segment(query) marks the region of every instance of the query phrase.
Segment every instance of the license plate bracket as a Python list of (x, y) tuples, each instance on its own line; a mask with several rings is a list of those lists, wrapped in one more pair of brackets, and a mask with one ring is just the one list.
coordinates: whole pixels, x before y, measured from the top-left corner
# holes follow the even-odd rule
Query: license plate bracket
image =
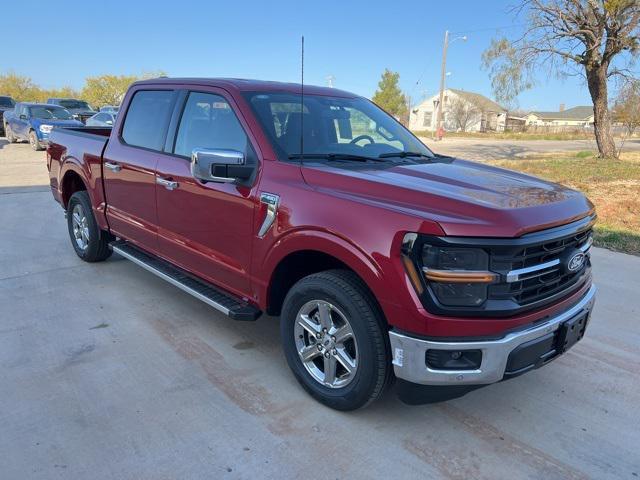
[(589, 313), (583, 313), (571, 319), (564, 322), (560, 327), (558, 334), (557, 344), (559, 352), (563, 353), (570, 349), (574, 345), (583, 337), (588, 323)]

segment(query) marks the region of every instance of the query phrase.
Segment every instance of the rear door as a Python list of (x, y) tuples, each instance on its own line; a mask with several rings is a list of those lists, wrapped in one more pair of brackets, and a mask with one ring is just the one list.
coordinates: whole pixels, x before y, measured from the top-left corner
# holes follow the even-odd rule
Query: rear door
[(248, 131), (231, 98), (221, 89), (203, 87), (202, 91), (185, 92), (186, 97), (182, 111), (176, 123), (175, 141), (167, 146), (174, 155), (162, 157), (156, 167), (159, 180), (174, 182), (170, 188), (157, 184), (157, 201), (159, 230), (158, 241), (161, 254), (173, 262), (190, 271), (241, 296), (248, 296), (250, 291), (249, 270), (253, 237), (253, 218), (257, 192), (256, 171), (251, 181), (230, 183), (203, 182), (192, 177), (190, 166), (190, 156), (193, 148), (230, 149), (244, 153), (246, 164), (258, 168), (257, 148), (247, 133)]
[(175, 103), (176, 91), (172, 89), (149, 89), (139, 88), (128, 93), (129, 101), (127, 110), (115, 127), (117, 134), (112, 135), (103, 156), (103, 177), (107, 207), (106, 214), (111, 230), (118, 235), (153, 253), (157, 253), (157, 217), (155, 191), (156, 179), (156, 166), (163, 153), (168, 128)]

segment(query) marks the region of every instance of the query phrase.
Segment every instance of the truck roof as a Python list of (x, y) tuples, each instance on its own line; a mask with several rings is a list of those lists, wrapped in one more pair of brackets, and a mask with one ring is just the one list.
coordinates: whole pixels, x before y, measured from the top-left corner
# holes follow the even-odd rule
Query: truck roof
[[(209, 86), (223, 88), (228, 90), (247, 91), (282, 92), (300, 94), (302, 86), (298, 83), (293, 83), (247, 79), (227, 78), (177, 78), (162, 77), (153, 79), (138, 81), (132, 85), (164, 85), (162, 84), (193, 86)], [(352, 93), (334, 88), (309, 85), (304, 84), (304, 94), (334, 96), (354, 98), (359, 96)]]

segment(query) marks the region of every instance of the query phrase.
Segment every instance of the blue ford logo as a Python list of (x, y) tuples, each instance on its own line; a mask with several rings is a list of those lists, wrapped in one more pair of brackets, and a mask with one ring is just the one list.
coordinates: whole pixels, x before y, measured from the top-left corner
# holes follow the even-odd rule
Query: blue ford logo
[(585, 253), (581, 252), (582, 251), (577, 251), (568, 257), (566, 264), (566, 269), (570, 272), (575, 272), (579, 270), (583, 267), (586, 258)]

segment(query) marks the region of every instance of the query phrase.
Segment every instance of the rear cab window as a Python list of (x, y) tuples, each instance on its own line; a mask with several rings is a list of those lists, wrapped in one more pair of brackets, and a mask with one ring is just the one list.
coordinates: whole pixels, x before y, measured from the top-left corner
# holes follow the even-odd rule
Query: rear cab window
[(121, 133), (122, 140), (129, 145), (159, 151), (163, 150), (168, 125), (173, 111), (175, 94), (175, 90), (138, 90), (134, 95), (129, 104)]

